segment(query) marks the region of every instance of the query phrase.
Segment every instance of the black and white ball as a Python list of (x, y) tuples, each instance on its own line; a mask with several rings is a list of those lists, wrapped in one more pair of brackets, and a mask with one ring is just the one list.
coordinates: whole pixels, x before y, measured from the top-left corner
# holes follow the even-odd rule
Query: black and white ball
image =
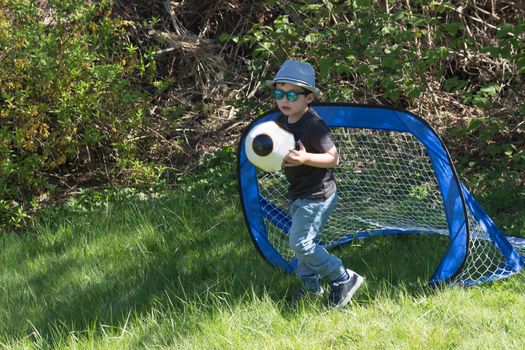
[(261, 169), (268, 172), (274, 172), (281, 169), (284, 158), (295, 145), (295, 140), (293, 134), (287, 131), (283, 128), (273, 121), (269, 121), (256, 125), (253, 129), (249, 131), (245, 140), (245, 147), (247, 158), (252, 164)]

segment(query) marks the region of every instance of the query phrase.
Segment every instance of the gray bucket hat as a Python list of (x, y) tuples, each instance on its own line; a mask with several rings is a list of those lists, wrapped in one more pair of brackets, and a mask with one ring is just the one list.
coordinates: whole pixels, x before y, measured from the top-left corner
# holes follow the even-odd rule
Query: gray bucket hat
[(315, 85), (315, 71), (310, 63), (300, 61), (286, 60), (282, 65), (273, 80), (266, 81), (266, 86), (272, 87), (276, 83), (288, 83), (300, 86), (314, 93), (317, 97), (320, 96), (321, 92)]

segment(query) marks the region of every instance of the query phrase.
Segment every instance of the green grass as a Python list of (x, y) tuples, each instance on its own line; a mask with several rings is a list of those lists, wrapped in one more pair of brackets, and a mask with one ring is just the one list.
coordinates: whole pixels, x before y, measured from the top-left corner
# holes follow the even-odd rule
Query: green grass
[(236, 195), (229, 197), (210, 194), (189, 194), (173, 192), (161, 198), (110, 204), (105, 209), (86, 212), (58, 209), (41, 217), (28, 232), (17, 235), (0, 234), (0, 346), (11, 349), (42, 348), (109, 349), (150, 348), (201, 349), (324, 349), (331, 348), (398, 349), (403, 348), (454, 349), (459, 348), (522, 349), (525, 345), (525, 276), (519, 275), (504, 281), (472, 288), (429, 289), (426, 280), (435, 267), (444, 247), (443, 242), (427, 237), (395, 237), (363, 240), (336, 250), (346, 264), (365, 275), (367, 282), (350, 306), (341, 311), (330, 309), (323, 300), (295, 304), (289, 301), (299, 284), (295, 279), (269, 266), (257, 253), (246, 230)]

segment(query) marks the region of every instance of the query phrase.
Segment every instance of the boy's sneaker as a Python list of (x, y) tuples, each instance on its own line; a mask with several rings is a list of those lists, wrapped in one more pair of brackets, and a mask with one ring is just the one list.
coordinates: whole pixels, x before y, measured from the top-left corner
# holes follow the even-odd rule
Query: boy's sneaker
[(342, 308), (348, 304), (352, 297), (364, 281), (363, 277), (352, 271), (348, 269), (346, 270), (350, 278), (340, 282), (336, 281), (331, 283), (330, 301), (335, 307)]

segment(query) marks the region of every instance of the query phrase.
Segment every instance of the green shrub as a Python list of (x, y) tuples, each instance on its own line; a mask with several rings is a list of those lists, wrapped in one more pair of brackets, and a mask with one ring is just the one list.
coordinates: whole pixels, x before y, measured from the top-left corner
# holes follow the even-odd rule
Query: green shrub
[(99, 168), (125, 168), (136, 159), (137, 147), (143, 125), (147, 123), (144, 97), (139, 80), (145, 81), (155, 67), (153, 60), (139, 56), (138, 50), (127, 40), (126, 29), (132, 24), (112, 15), (113, 1), (50, 0), (45, 8), (40, 8), (39, 2), (28, 0), (0, 0), (0, 227), (21, 226), (32, 201), (39, 195), (54, 190), (49, 174), (90, 170), (95, 171)]
[[(428, 0), (419, 0), (410, 2), (392, 1), (386, 3), (368, 0), (338, 1), (325, 1), (321, 4), (304, 0), (286, 3), (287, 11), (274, 19), (272, 23), (255, 24), (239, 42), (253, 50), (248, 62), (250, 69), (261, 72), (267, 63), (276, 68), (287, 58), (308, 60), (316, 67), (325, 100), (347, 102), (364, 102), (373, 101), (410, 109), (420, 106), (423, 92), (434, 94), (436, 90), (459, 91), (464, 93), (462, 103), (489, 108), (504, 84), (517, 90), (523, 85), (522, 75), (525, 71), (525, 44), (523, 40), (525, 21), (515, 24), (500, 24), (490, 39), (470, 37), (462, 23), (450, 21), (455, 17), (447, 14), (456, 9), (451, 1), (439, 2)], [(508, 60), (511, 68), (502, 79), (484, 74), (465, 77), (466, 72), (452, 69), (465, 54), (478, 58), (489, 52), (494, 59), (503, 58)], [(275, 1), (266, 1), (280, 8), (285, 5), (275, 5)]]
[(253, 48), (251, 66), (262, 67), (261, 61), (270, 61), (273, 66), (279, 66), (285, 58), (307, 59), (317, 67), (319, 75), (319, 83), (323, 89), (325, 99), (333, 101), (362, 101), (363, 96), (374, 96), (386, 103), (396, 104), (403, 103), (410, 106), (426, 88), (425, 73), (439, 71), (441, 62), (447, 58), (448, 54), (446, 47), (420, 44), (425, 40), (428, 27), (437, 23), (438, 12), (434, 10), (426, 15), (418, 14), (410, 8), (388, 13), (371, 1), (349, 1), (342, 3), (329, 2), (329, 6), (313, 4), (308, 1), (289, 3), (293, 13), (301, 14), (302, 23), (291, 23), (290, 15), (280, 15), (274, 21), (273, 26), (255, 25), (242, 41)]

